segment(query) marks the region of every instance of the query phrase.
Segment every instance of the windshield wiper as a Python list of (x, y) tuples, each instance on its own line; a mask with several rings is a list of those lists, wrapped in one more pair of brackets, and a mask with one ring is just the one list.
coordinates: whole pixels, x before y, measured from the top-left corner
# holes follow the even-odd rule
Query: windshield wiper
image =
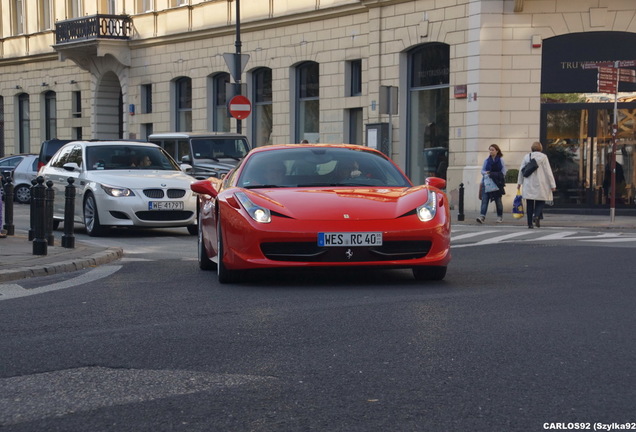
[(245, 189), (267, 188), (276, 188), (287, 187), (285, 186), (277, 185), (273, 184), (259, 185), (261, 184), (254, 184), (256, 185), (252, 185), (244, 186)]

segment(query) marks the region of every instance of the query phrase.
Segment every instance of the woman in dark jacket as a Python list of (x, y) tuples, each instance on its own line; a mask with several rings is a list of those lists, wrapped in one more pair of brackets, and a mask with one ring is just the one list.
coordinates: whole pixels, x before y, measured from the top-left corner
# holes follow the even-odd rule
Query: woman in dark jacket
[[(503, 211), (502, 196), (504, 192), (506, 167), (503, 159), (503, 155), (497, 144), (491, 144), (489, 147), (489, 157), (484, 161), (481, 172), (482, 176), (481, 187), (483, 188), (480, 215), (477, 220), (481, 225), (485, 220), (490, 200), (495, 202), (497, 217), (497, 223), (503, 222)], [(484, 186), (484, 179), (488, 176), (493, 180), (499, 189), (491, 192), (486, 192)]]

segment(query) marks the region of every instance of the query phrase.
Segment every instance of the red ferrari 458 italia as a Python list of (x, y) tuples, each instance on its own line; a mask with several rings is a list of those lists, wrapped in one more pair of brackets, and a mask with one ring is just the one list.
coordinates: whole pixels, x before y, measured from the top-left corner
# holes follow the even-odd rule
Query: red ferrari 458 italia
[(216, 269), (220, 283), (236, 282), (245, 270), (253, 269), (313, 267), (358, 267), (411, 268), (417, 280), (440, 280), (445, 277), (450, 258), (450, 215), (448, 199), (444, 192), (445, 180), (438, 178), (428, 178), (425, 185), (415, 186), (391, 160), (379, 151), (358, 145), (340, 145), (294, 144), (266, 146), (254, 149), (223, 179), (212, 178), (195, 182), (190, 187), (199, 197), (198, 261), (201, 269)]

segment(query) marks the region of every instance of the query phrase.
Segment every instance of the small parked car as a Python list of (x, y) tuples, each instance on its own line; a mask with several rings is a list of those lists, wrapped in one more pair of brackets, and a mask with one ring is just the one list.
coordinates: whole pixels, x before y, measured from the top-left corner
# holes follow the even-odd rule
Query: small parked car
[(183, 172), (173, 158), (156, 144), (115, 140), (111, 141), (77, 141), (65, 144), (39, 172), (47, 181), (52, 180), (55, 193), (53, 217), (55, 228), (64, 220), (65, 202), (65, 191), (69, 177), (73, 177), (76, 188), (75, 207), (75, 222), (83, 223), (89, 236), (105, 235), (109, 227), (187, 227), (190, 234), (196, 234), (196, 198), (190, 189), (193, 178)]
[(14, 187), (14, 201), (22, 204), (26, 204), (30, 202), (31, 196), (30, 190), (32, 185), (31, 182), (37, 175), (38, 156), (34, 154), (20, 154), (1, 158), (0, 161), (0, 170), (5, 177), (10, 176)]

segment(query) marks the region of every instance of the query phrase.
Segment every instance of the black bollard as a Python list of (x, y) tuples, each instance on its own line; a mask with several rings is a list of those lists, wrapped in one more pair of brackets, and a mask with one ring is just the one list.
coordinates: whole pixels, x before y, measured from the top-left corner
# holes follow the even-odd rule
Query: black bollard
[(74, 233), (74, 210), (75, 204), (76, 188), (74, 185), (74, 178), (70, 177), (67, 180), (68, 184), (65, 189), (65, 202), (64, 225), (64, 234), (62, 237), (62, 247), (67, 248), (74, 248), (75, 243)]
[(458, 217), (458, 221), (464, 221), (465, 217), (464, 210), (464, 184), (460, 182), (459, 189), (459, 201), (458, 206), (459, 210)]
[(37, 185), (32, 187), (32, 200), (34, 200), (34, 217), (35, 215), (34, 228), (33, 251), (33, 255), (47, 255), (47, 241), (45, 237), (46, 233), (45, 218), (45, 193), (44, 178), (40, 175), (37, 179)]
[(54, 246), (55, 238), (53, 232), (53, 211), (54, 195), (53, 182), (50, 180), (46, 182), (47, 187), (45, 191), (45, 231), (46, 229), (45, 237), (47, 240), (48, 246)]
[(11, 176), (6, 177), (6, 183), (4, 189), (4, 208), (5, 212), (4, 223), (3, 229), (6, 230), (6, 234), (11, 236), (15, 234), (15, 227), (13, 222), (14, 218), (14, 187)]
[(33, 199), (33, 187), (37, 184), (37, 180), (34, 178), (31, 182), (32, 186), (31, 189), (30, 212), (30, 227), (28, 233), (28, 241), (32, 241), (35, 237), (34, 229), (35, 215), (35, 202)]

